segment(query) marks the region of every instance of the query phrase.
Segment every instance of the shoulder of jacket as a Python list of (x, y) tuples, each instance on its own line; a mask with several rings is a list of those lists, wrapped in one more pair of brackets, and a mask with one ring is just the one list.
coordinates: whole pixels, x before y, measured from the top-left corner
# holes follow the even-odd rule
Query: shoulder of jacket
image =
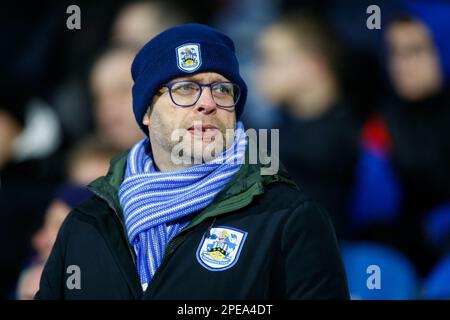
[(111, 209), (106, 201), (95, 195), (94, 195), (83, 201), (73, 208), (70, 213), (71, 219), (76, 220), (82, 220), (87, 221), (87, 219), (97, 218), (102, 217), (109, 216), (112, 209)]
[(292, 204), (291, 209), (289, 213), (289, 217), (286, 224), (286, 229), (297, 230), (297, 231), (302, 230), (326, 230), (334, 232), (334, 228), (331, 219), (327, 210), (324, 205), (312, 198), (309, 198), (301, 200), (300, 199)]
[(306, 201), (311, 201), (312, 199), (305, 190), (301, 187), (292, 182), (288, 182), (281, 180), (273, 181), (268, 184), (264, 184), (264, 192), (262, 196), (263, 200), (269, 203), (276, 203), (280, 205), (284, 208), (288, 207), (292, 208)]

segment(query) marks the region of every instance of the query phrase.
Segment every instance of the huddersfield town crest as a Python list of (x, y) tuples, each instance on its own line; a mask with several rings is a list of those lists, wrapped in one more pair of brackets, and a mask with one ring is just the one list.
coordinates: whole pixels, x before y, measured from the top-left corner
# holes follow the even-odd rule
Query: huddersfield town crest
[(200, 67), (202, 62), (201, 57), (200, 45), (195, 43), (188, 43), (190, 44), (185, 44), (176, 48), (177, 62), (178, 68), (183, 71), (190, 73), (196, 71)]
[(222, 271), (231, 268), (238, 260), (239, 256), (247, 235), (248, 233), (234, 228), (221, 226), (219, 227), (212, 228), (209, 235), (203, 237), (201, 242), (197, 251), (197, 259), (202, 266), (211, 271)]

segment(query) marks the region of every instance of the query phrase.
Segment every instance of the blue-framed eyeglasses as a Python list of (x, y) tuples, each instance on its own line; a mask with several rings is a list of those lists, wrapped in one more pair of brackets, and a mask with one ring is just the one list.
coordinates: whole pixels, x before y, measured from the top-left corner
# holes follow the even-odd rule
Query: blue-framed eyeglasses
[(234, 108), (238, 102), (241, 94), (240, 87), (236, 84), (228, 81), (216, 82), (205, 84), (199, 83), (195, 81), (182, 80), (168, 83), (162, 86), (168, 88), (169, 94), (174, 104), (181, 107), (190, 107), (196, 104), (202, 93), (204, 87), (209, 87), (213, 98), (218, 107), (228, 109)]

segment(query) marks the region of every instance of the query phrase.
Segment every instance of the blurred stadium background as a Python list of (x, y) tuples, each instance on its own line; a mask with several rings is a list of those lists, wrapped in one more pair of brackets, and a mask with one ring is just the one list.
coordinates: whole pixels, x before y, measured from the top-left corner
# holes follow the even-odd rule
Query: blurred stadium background
[[(40, 275), (61, 224), (70, 209), (89, 195), (86, 185), (98, 176), (106, 174), (111, 157), (126, 150), (142, 137), (131, 112), (131, 87), (130, 64), (137, 50), (152, 37), (169, 26), (186, 22), (201, 22), (222, 30), (234, 39), (244, 78), (249, 86), (249, 98), (243, 118), (247, 128), (280, 128), (280, 158), (299, 185), (326, 205), (333, 220), (341, 247), (353, 299), (450, 299), (450, 40), (450, 0), (320, 0), (310, 1), (278, 0), (122, 1), (116, 0), (76, 1), (43, 1), (11, 1), (0, 4), (0, 32), (2, 43), (0, 60), (0, 299), (31, 299), (36, 291)], [(73, 3), (81, 8), (81, 30), (68, 30), (66, 9)], [(369, 30), (366, 25), (368, 6), (376, 4), (381, 8), (381, 29)], [(368, 289), (369, 266), (375, 266), (381, 270), (381, 289)]]

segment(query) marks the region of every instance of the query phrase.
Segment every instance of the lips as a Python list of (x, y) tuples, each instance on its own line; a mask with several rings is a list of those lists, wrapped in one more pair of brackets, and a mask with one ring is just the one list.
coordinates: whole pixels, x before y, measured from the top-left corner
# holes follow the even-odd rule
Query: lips
[(216, 136), (219, 132), (218, 128), (216, 126), (209, 124), (202, 124), (200, 125), (194, 125), (190, 127), (187, 129), (191, 135), (208, 138)]

